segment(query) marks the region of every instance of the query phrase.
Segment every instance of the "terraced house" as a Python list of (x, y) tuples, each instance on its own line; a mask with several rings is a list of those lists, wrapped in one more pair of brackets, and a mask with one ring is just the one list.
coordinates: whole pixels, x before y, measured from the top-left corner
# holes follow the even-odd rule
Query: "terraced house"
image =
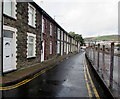
[(34, 65), (48, 60), (57, 56), (60, 56), (71, 53), (75, 51), (78, 51), (78, 43), (75, 43), (75, 41), (59, 24), (53, 19), (40, 7), (34, 2), (16, 2), (16, 0), (9, 0), (4, 0), (4, 13), (3, 20), (4, 18), (3, 28), (3, 32), (4, 36), (3, 41), (3, 73), (19, 69), (28, 67), (29, 66), (34, 66)]

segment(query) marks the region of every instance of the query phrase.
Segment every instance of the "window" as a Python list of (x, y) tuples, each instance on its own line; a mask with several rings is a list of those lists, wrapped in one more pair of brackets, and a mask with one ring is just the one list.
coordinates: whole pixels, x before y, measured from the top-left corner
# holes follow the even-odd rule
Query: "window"
[(66, 52), (66, 43), (64, 43), (64, 52)]
[(36, 10), (33, 6), (29, 4), (28, 10), (29, 8), (28, 13), (29, 20), (28, 23), (29, 25), (35, 27), (35, 19), (36, 15), (35, 17), (36, 11)]
[(68, 39), (69, 39), (67, 34), (67, 41), (68, 43)]
[(69, 45), (69, 53), (70, 51), (70, 43)]
[(42, 33), (46, 32), (45, 31), (45, 27), (44, 29), (45, 25), (44, 22), (45, 24), (45, 20), (46, 19), (42, 18)]
[(60, 29), (58, 27), (57, 34), (57, 38), (60, 39)]
[(61, 33), (61, 39), (63, 42), (63, 30)]
[(63, 42), (61, 42), (61, 55), (63, 55)]
[(16, 9), (16, 0), (4, 0), (4, 14), (5, 14), (16, 19), (16, 11), (15, 13)]
[(66, 41), (66, 34), (64, 34), (64, 41)]
[(59, 55), (60, 51), (60, 41), (57, 41), (57, 52)]
[(13, 38), (13, 34), (14, 32), (7, 30), (3, 30), (4, 36), (5, 37), (9, 38)]
[(36, 35), (31, 33), (28, 33), (27, 41), (28, 39), (27, 44), (27, 58), (34, 57), (35, 57), (36, 51)]
[(53, 28), (52, 24), (50, 24), (50, 34), (52, 37)]
[(52, 54), (52, 41), (50, 41), (50, 54)]
[(71, 39), (69, 36), (69, 44)]
[(44, 33), (46, 33), (47, 24), (47, 20), (44, 18), (42, 18), (42, 33), (46, 34)]

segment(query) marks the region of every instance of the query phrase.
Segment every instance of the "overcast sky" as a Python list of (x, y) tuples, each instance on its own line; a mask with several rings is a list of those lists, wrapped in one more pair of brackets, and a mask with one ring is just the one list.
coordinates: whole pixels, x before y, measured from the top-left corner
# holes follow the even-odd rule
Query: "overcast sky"
[(99, 36), (106, 35), (117, 34), (118, 32), (118, 1), (120, 0), (34, 0), (37, 4), (41, 6), (52, 18), (55, 18), (56, 22), (59, 24), (68, 32), (72, 31), (76, 33), (81, 34), (85, 37)]

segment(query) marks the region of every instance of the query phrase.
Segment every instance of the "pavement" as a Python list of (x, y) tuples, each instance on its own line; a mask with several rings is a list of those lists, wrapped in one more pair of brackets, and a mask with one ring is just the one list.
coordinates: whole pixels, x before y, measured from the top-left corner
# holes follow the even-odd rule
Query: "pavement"
[(18, 70), (5, 74), (1, 77), (0, 78), (0, 82), (1, 84), (0, 85), (5, 86), (9, 86), (17, 83), (30, 77), (42, 70), (44, 70), (44, 69), (49, 67), (52, 66), (56, 65), (60, 62), (67, 58), (68, 57), (73, 56), (71, 55), (75, 55), (71, 53), (68, 55), (67, 55), (56, 57), (56, 59), (51, 59), (46, 61), (42, 63), (39, 63), (33, 66), (25, 68)]

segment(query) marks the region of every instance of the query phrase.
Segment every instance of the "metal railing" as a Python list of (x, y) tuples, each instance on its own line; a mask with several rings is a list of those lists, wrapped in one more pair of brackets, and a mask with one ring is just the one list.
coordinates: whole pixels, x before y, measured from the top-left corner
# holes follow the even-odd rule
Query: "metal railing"
[(116, 97), (118, 97), (119, 93), (120, 94), (118, 90), (119, 88), (120, 90), (120, 85), (118, 77), (119, 77), (120, 69), (120, 49), (119, 49), (120, 47), (118, 47), (118, 51), (113, 50), (115, 49), (115, 47), (114, 43), (111, 43), (110, 47), (108, 48), (107, 49), (105, 45), (102, 45), (98, 44), (97, 46), (93, 45), (86, 48), (86, 54), (88, 58), (96, 70), (107, 86)]

